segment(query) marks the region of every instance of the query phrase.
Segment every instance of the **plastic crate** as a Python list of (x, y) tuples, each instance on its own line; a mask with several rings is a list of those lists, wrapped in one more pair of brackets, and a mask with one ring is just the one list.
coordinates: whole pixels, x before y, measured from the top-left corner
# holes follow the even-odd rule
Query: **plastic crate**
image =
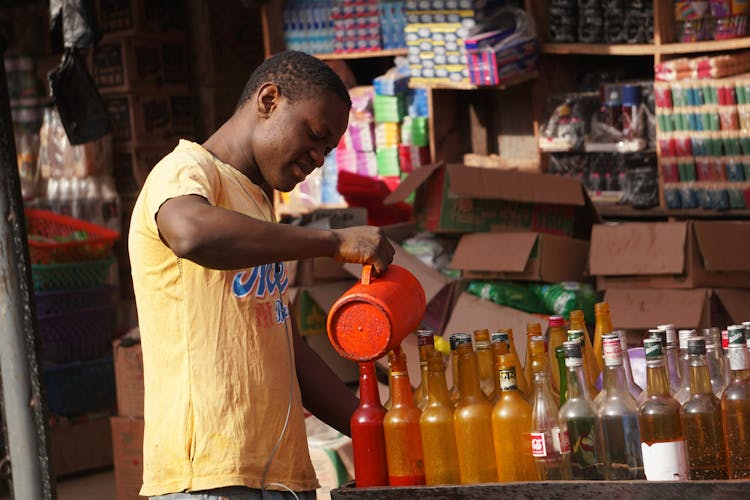
[(109, 409), (115, 406), (116, 394), (113, 358), (103, 358), (86, 362), (78, 362), (62, 365), (49, 365), (44, 368), (44, 383), (46, 390), (46, 400), (48, 411), (53, 414), (68, 416), (72, 416)]
[(36, 315), (39, 317), (71, 312), (89, 308), (110, 307), (116, 306), (117, 296), (117, 288), (113, 286), (102, 287), (74, 290), (60, 290), (41, 292), (35, 292)]
[(45, 210), (33, 209), (25, 209), (27, 235), (31, 264), (46, 264), (87, 260), (96, 260), (111, 256), (113, 243), (118, 239), (118, 233), (107, 228), (84, 221)]
[(42, 316), (37, 315), (37, 321), (43, 361), (47, 363), (61, 364), (76, 361), (85, 361), (106, 356), (111, 350), (111, 343), (115, 336), (115, 306), (104, 306), (106, 307), (90, 308)]
[(35, 292), (42, 291), (78, 289), (100, 287), (106, 285), (109, 271), (114, 259), (86, 261), (57, 264), (32, 264), (32, 279)]

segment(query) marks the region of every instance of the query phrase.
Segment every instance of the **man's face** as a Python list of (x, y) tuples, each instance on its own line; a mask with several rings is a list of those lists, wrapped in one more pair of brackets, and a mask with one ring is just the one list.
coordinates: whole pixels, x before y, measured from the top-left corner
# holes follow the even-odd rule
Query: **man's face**
[(316, 168), (322, 166), (327, 153), (336, 147), (348, 124), (348, 109), (344, 102), (335, 93), (323, 90), (314, 96), (292, 102), (281, 96), (276, 106), (258, 130), (253, 139), (253, 152), (255, 161), (264, 180), (272, 188), (285, 192), (290, 191)]

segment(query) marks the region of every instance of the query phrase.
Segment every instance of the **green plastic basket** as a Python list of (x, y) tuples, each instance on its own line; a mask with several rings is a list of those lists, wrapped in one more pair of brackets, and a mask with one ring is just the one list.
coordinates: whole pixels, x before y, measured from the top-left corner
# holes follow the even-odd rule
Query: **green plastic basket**
[(107, 284), (110, 267), (115, 262), (112, 258), (100, 260), (75, 262), (56, 264), (32, 264), (32, 276), (34, 291), (46, 291), (64, 289), (77, 289), (97, 287)]

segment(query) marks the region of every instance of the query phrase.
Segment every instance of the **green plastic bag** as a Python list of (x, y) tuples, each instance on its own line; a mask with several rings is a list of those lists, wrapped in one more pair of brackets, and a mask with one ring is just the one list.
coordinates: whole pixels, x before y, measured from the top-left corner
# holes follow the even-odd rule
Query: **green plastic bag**
[(528, 284), (506, 281), (472, 281), (469, 285), (467, 291), (472, 294), (500, 305), (510, 307), (532, 313), (536, 313), (547, 314), (546, 308), (537, 296), (535, 292)]
[(571, 282), (561, 282), (550, 284), (533, 284), (532, 286), (538, 298), (544, 305), (550, 314), (560, 315), (567, 319), (572, 310), (580, 309), (583, 310), (586, 323), (591, 324), (595, 324), (594, 308), (594, 304), (600, 301), (598, 294), (591, 285), (585, 283)]

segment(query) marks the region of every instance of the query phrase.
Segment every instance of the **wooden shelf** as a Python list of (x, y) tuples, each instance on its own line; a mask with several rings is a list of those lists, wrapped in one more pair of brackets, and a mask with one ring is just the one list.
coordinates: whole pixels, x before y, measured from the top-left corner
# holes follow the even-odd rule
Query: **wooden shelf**
[(671, 43), (658, 46), (658, 53), (663, 54), (685, 54), (707, 52), (735, 50), (750, 48), (750, 37), (732, 39), (682, 43)]
[(655, 207), (643, 209), (635, 208), (629, 205), (622, 205), (606, 203), (595, 203), (594, 204), (600, 216), (606, 219), (655, 219), (678, 218), (687, 219), (710, 218), (720, 218), (724, 219), (735, 218), (750, 218), (750, 209), (732, 209), (725, 211), (719, 211), (707, 209), (668, 209), (659, 207)]
[(632, 56), (648, 56), (656, 54), (656, 46), (652, 44), (597, 44), (575, 43), (546, 43), (541, 45), (541, 52), (545, 54), (570, 55), (609, 55)]
[(409, 88), (448, 89), (465, 90), (488, 89), (502, 90), (539, 77), (539, 72), (533, 72), (522, 75), (518, 78), (507, 81), (501, 85), (489, 86), (481, 86), (475, 85), (469, 82), (456, 82), (430, 81), (429, 79), (411, 78), (409, 84)]
[(401, 48), (395, 49), (373, 51), (367, 51), (343, 53), (312, 54), (319, 59), (324, 60), (343, 60), (362, 59), (388, 57), (404, 56), (408, 53), (406, 48)]

